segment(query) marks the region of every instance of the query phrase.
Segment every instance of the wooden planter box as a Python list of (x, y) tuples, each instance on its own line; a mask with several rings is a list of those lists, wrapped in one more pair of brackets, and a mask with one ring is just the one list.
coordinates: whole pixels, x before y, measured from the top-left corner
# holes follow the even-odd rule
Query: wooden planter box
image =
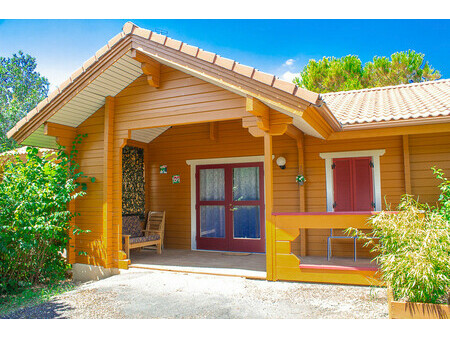
[(392, 290), (388, 287), (389, 318), (392, 319), (450, 319), (450, 305), (438, 304), (407, 302), (393, 301), (393, 295)]

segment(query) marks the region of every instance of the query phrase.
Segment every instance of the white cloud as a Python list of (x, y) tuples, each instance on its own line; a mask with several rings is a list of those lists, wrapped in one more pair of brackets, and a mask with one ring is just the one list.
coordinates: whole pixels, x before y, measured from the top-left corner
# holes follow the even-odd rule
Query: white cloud
[(286, 66), (292, 66), (295, 62), (295, 60), (291, 58), (292, 59), (285, 60), (287, 61), (283, 64)]
[(299, 76), (299, 74), (293, 73), (289, 71), (284, 72), (281, 76), (281, 79), (289, 82), (293, 82), (292, 81), (295, 77)]

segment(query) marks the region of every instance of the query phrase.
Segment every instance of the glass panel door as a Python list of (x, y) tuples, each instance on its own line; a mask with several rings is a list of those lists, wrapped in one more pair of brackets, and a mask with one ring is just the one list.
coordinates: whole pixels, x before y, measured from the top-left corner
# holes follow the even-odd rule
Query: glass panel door
[(247, 163), (245, 164), (230, 164), (197, 166), (196, 176), (197, 214), (197, 249), (251, 252), (265, 252), (264, 211), (264, 199), (263, 190), (264, 184), (262, 163)]
[(232, 199), (231, 203), (232, 207), (230, 239), (229, 249), (233, 251), (256, 252), (265, 252), (264, 225), (264, 199), (263, 190), (264, 184), (262, 163), (252, 163), (250, 164), (235, 164), (230, 172), (232, 176)]

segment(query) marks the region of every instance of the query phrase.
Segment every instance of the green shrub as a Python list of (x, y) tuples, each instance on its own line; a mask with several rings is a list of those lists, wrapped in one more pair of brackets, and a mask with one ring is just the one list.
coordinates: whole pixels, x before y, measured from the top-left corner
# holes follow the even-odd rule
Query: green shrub
[(18, 155), (4, 166), (3, 179), (0, 185), (0, 292), (7, 292), (16, 290), (20, 287), (55, 281), (64, 278), (68, 265), (63, 254), (67, 247), (70, 236), (82, 231), (74, 228), (69, 235), (70, 226), (69, 221), (76, 215), (67, 210), (67, 206), (70, 201), (85, 194), (86, 183), (78, 183), (80, 178), (86, 178), (82, 172), (78, 172), (79, 167), (74, 161), (76, 155), (75, 144), (81, 142), (82, 136), (78, 136), (69, 155), (62, 150), (38, 156), (38, 148), (27, 147), (26, 161), (22, 161)]
[(436, 167), (431, 168), (436, 176), (436, 178), (442, 182), (438, 185), (441, 191), (439, 198), (438, 197), (439, 206), (437, 210), (446, 220), (450, 222), (450, 182), (444, 175), (443, 171), (440, 169), (436, 169)]
[[(380, 266), (381, 278), (392, 287), (395, 299), (416, 302), (434, 303), (445, 302), (450, 286), (450, 231), (449, 224), (442, 215), (430, 209), (428, 205), (421, 204), (408, 195), (404, 195), (398, 207), (398, 213), (383, 211), (371, 218), (372, 226), (372, 231), (367, 235), (355, 229), (347, 229), (355, 235), (366, 240), (366, 245), (373, 245), (372, 251), (379, 253), (375, 259)], [(370, 237), (380, 238), (378, 242)]]

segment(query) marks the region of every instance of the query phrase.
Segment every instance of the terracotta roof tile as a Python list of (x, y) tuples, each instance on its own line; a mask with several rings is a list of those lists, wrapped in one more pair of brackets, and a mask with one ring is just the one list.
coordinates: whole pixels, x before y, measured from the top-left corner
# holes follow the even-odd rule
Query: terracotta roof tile
[(124, 33), (122, 32), (121, 32), (108, 41), (108, 46), (111, 48), (112, 47), (119, 41), (124, 37)]
[(216, 65), (220, 66), (229, 70), (232, 70), (235, 63), (235, 61), (231, 59), (225, 58), (218, 55), (217, 56), (214, 62)]
[(377, 122), (406, 119), (445, 116), (450, 115), (450, 79), (385, 87), (374, 88), (359, 90), (321, 94), (324, 100), (332, 112), (343, 125)]
[(216, 56), (216, 54), (214, 53), (208, 52), (201, 49), (199, 49), (197, 57), (200, 59), (213, 63)]
[(72, 74), (70, 77), (73, 82), (79, 75), (80, 76), (83, 72), (83, 68), (81, 68), (83, 67), (79, 68), (73, 73)]
[(38, 103), (35, 109), (38, 111), (40, 111), (48, 102), (48, 98), (45, 98), (45, 99)]
[(138, 36), (143, 37), (145, 39), (149, 39), (151, 34), (151, 31), (145, 29), (139, 28), (141, 27), (136, 27), (132, 33)]
[(176, 50), (180, 50), (182, 43), (181, 41), (170, 38), (167, 38), (165, 42), (165, 46), (169, 47)]
[(252, 67), (240, 64), (236, 62), (234, 67), (234, 71), (242, 75), (249, 77), (249, 78), (252, 77), (253, 73), (255, 69)]
[(95, 54), (94, 56), (87, 60), (83, 65), (83, 68), (85, 72), (90, 66), (91, 66), (95, 63), (96, 59)]
[(150, 37), (150, 40), (160, 44), (164, 44), (167, 37), (163, 35), (153, 32), (152, 33)]
[(183, 43), (181, 49), (182, 52), (192, 56), (196, 57), (199, 50), (199, 48), (194, 46), (189, 45), (185, 43)]
[(32, 110), (26, 115), (26, 120), (29, 121), (32, 117), (38, 113), (38, 109), (36, 108)]
[(72, 82), (70, 78), (69, 78), (59, 85), (59, 87), (58, 87), (60, 92), (61, 92)]
[(273, 82), (274, 82), (275, 76), (271, 74), (265, 73), (258, 70), (255, 70), (254, 74), (253, 75), (253, 79), (266, 84), (270, 86), (272, 86)]
[(273, 85), (274, 87), (284, 91), (292, 94), (294, 92), (296, 85), (292, 83), (276, 78)]
[(49, 94), (47, 98), (48, 98), (49, 102), (60, 93), (59, 88), (56, 89)]
[(101, 58), (109, 49), (108, 45), (106, 45), (104, 46), (98, 50), (95, 54), (95, 56), (97, 60)]
[(131, 22), (126, 22), (123, 27), (123, 31), (126, 35), (132, 33), (134, 28), (138, 27), (133, 23)]

